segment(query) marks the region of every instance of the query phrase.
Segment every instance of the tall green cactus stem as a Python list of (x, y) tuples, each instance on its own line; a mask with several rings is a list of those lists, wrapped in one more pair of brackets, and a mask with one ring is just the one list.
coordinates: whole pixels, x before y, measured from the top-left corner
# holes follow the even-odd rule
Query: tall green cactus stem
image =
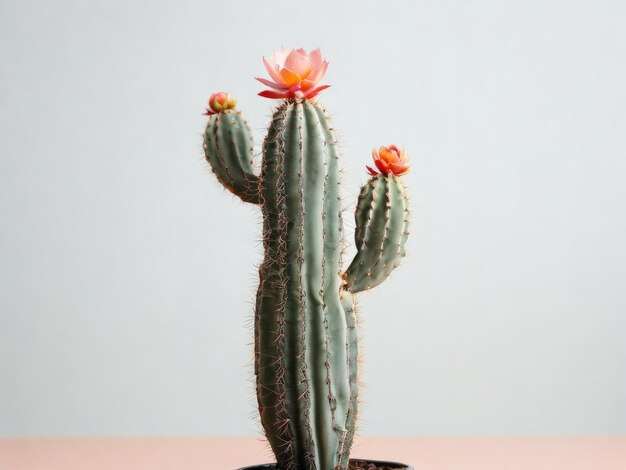
[(230, 110), (210, 116), (205, 136), (205, 156), (222, 184), (245, 201), (259, 204), (263, 213), (263, 233), (264, 259), (259, 269), (260, 280), (255, 309), (255, 368), (258, 404), (262, 424), (280, 470), (346, 470), (355, 430), (358, 404), (357, 367), (358, 351), (354, 294), (382, 282), (403, 256), (406, 237), (406, 200), (403, 185), (393, 176), (378, 175), (370, 179), (361, 192), (356, 215), (356, 243), (358, 252), (348, 271), (342, 272), (343, 237), (339, 163), (333, 131), (323, 110), (310, 100), (284, 100), (275, 111), (264, 144), (260, 178), (252, 173), (249, 133), (240, 112)]

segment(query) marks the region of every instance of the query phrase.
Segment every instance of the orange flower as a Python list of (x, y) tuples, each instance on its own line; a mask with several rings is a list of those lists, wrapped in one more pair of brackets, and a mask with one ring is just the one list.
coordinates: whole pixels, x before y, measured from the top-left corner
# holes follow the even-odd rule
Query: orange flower
[[(372, 152), (372, 156), (377, 169), (384, 175), (392, 174), (396, 176), (400, 176), (408, 173), (409, 167), (408, 156), (404, 150), (394, 145), (387, 146), (381, 146), (378, 150), (374, 149)], [(368, 172), (373, 176), (380, 174), (376, 170), (366, 165)]]
[(264, 90), (258, 95), (269, 98), (302, 99), (312, 98), (324, 89), (331, 85), (316, 86), (327, 70), (328, 62), (322, 56), (319, 48), (308, 52), (301, 48), (289, 50), (282, 48), (280, 51), (273, 53), (270, 59), (263, 57), (265, 67), (272, 80), (256, 77), (256, 79), (274, 90)]
[(208, 107), (205, 114), (212, 115), (226, 110), (235, 108), (237, 102), (234, 96), (228, 93), (224, 92), (219, 92), (211, 95), (208, 101)]

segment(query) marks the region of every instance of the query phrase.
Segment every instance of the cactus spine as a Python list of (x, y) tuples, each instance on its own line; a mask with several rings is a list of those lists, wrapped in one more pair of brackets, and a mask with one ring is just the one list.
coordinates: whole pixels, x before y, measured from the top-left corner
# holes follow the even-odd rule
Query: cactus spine
[(263, 233), (264, 259), (259, 269), (259, 281), (254, 320), (256, 389), (261, 421), (280, 470), (346, 470), (355, 429), (358, 405), (357, 368), (358, 350), (354, 294), (380, 284), (400, 262), (407, 234), (407, 201), (403, 184), (395, 176), (380, 174), (372, 177), (361, 190), (356, 211), (356, 255), (346, 272), (342, 270), (343, 237), (339, 163), (334, 134), (323, 109), (308, 99), (282, 101), (275, 111), (264, 144), (260, 177), (253, 174), (250, 131), (240, 112), (232, 109), (210, 115), (204, 141), (205, 155), (219, 181), (244, 201), (260, 205), (263, 215)]

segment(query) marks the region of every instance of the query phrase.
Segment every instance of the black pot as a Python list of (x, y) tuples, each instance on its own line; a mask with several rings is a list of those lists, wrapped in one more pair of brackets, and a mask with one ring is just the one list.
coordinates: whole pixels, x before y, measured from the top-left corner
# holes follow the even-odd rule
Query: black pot
[[(387, 466), (401, 470), (415, 470), (412, 466), (395, 462), (390, 462), (374, 460), (356, 459), (354, 460), (362, 461), (380, 466)], [(261, 464), (263, 465), (258, 465), (241, 468), (237, 470), (275, 470), (275, 464)]]

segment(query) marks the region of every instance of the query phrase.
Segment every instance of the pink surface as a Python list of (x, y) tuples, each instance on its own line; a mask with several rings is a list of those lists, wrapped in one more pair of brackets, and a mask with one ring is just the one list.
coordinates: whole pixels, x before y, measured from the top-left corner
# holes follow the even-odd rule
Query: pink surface
[[(216, 470), (233, 470), (240, 466), (266, 463), (272, 460), (263, 440), (251, 438), (100, 438), (96, 439), (0, 439), (0, 470)], [(413, 464), (416, 470), (626, 470), (626, 437), (522, 438), (497, 437), (493, 438), (402, 438), (362, 438), (355, 444), (353, 454), (357, 457), (394, 460)]]

